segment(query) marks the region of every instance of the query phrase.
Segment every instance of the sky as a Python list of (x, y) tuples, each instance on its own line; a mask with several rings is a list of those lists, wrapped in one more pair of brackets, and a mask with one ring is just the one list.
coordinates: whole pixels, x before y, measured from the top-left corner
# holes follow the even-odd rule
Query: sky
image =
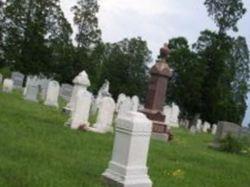
[[(207, 29), (215, 30), (216, 28), (212, 20), (208, 17), (206, 9), (203, 4), (204, 0), (128, 0), (99, 0), (100, 10), (98, 14), (99, 21), (99, 25), (102, 31), (102, 39), (106, 42), (116, 42), (126, 38), (136, 37), (139, 36), (148, 42), (148, 47), (153, 53), (154, 59), (158, 54), (159, 48), (171, 38), (182, 36), (186, 37), (191, 44), (195, 42), (199, 35), (200, 31)], [(250, 47), (250, 0), (243, 0), (245, 5), (249, 10), (238, 24), (239, 32), (231, 35), (241, 35), (247, 38), (248, 46)], [(75, 6), (77, 0), (61, 0), (61, 5), (67, 19), (73, 24), (73, 15), (70, 9), (74, 4)], [(249, 106), (247, 118), (245, 120), (245, 125), (250, 122), (250, 108)], [(248, 103), (250, 107), (250, 94), (249, 96)]]

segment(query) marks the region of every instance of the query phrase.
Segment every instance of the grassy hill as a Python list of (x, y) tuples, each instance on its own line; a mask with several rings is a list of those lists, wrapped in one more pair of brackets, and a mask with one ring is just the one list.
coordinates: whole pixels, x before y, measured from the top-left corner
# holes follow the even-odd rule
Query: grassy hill
[[(72, 130), (64, 126), (67, 117), (58, 110), (45, 106), (40, 103), (34, 103), (23, 100), (20, 94), (16, 92), (11, 94), (0, 93), (0, 187), (94, 187), (104, 186), (101, 179), (101, 174), (106, 168), (112, 152), (113, 138), (113, 134), (100, 135), (89, 132), (81, 132)], [(219, 152), (208, 148), (208, 143), (210, 143), (213, 137), (205, 134), (192, 135), (182, 129), (174, 130), (175, 140), (168, 144), (159, 141), (151, 140), (148, 163), (150, 176), (153, 182), (155, 187), (230, 187), (250, 187), (250, 157)]]

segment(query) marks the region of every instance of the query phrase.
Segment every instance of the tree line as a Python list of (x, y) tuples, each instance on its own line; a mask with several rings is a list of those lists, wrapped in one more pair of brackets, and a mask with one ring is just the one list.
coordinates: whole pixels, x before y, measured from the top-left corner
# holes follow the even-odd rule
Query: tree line
[[(98, 25), (97, 15), (99, 8), (97, 0), (79, 0), (71, 9), (74, 14), (74, 24), (77, 28), (76, 37), (72, 40), (73, 31), (60, 6), (60, 0), (0, 0), (0, 67), (3, 71), (7, 69), (19, 71), (27, 75), (37, 75), (42, 74), (62, 82), (71, 83), (72, 79), (82, 70), (86, 70), (91, 80), (91, 90), (95, 94), (106, 78), (111, 82), (111, 94), (116, 98), (122, 91), (128, 95), (138, 95), (143, 101), (147, 88), (147, 83), (149, 78), (148, 65), (152, 60), (151, 54), (146, 41), (139, 37), (127, 39), (114, 43), (107, 43), (102, 40), (101, 31)], [(233, 37), (228, 34), (229, 31), (238, 31), (237, 22), (247, 13), (242, 0), (204, 0), (209, 14), (218, 27), (218, 31), (206, 30), (202, 31), (196, 43), (190, 45), (185, 37), (174, 38), (169, 40), (170, 54), (169, 63), (174, 72), (170, 82), (167, 94), (167, 102), (178, 104), (181, 110), (181, 117), (191, 121), (190, 125), (200, 118), (214, 124), (220, 120), (224, 120), (241, 123), (246, 109), (246, 95), (248, 91), (249, 69), (249, 52), (245, 37)]]

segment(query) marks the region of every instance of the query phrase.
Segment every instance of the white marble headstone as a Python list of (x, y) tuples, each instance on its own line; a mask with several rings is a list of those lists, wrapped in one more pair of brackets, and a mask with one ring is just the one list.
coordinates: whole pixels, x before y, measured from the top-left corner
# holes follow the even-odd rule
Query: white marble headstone
[(121, 102), (118, 113), (118, 116), (123, 114), (132, 110), (132, 102), (131, 98), (127, 96), (125, 100), (122, 102)]
[(50, 81), (48, 87), (46, 97), (45, 103), (44, 103), (45, 105), (58, 107), (58, 99), (60, 88), (60, 86), (58, 82), (56, 81)]
[(140, 101), (139, 102), (139, 97), (137, 96), (133, 96), (132, 99), (132, 109), (131, 110), (135, 112), (137, 112), (139, 107)]
[(4, 79), (2, 91), (3, 89), (3, 92), (7, 92), (8, 93), (12, 92), (14, 84), (13, 86), (13, 80), (9, 79)]

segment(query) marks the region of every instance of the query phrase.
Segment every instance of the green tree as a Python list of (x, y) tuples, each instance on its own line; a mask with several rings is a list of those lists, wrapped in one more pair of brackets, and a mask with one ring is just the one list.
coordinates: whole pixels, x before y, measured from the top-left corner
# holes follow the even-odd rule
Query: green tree
[(99, 43), (101, 39), (101, 31), (98, 26), (98, 19), (96, 15), (97, 14), (99, 10), (99, 6), (98, 5), (97, 0), (78, 0), (77, 5), (73, 6), (72, 10), (74, 14), (74, 22), (77, 27), (78, 31), (76, 35), (76, 40), (79, 48), (89, 49), (92, 45)]
[[(27, 74), (37, 74), (42, 73), (49, 76), (52, 76), (55, 69), (53, 62), (55, 54), (55, 44), (60, 45), (69, 44), (69, 36), (72, 32), (70, 26), (65, 19), (60, 7), (59, 0), (7, 0), (6, 3), (5, 11), (7, 30), (5, 44), (5, 52), (8, 63), (15, 69)], [(67, 41), (65, 43), (65, 37)]]
[(189, 119), (191, 123), (190, 124), (191, 127), (195, 122), (200, 113), (202, 100), (201, 101), (202, 91), (202, 87), (204, 72), (205, 72), (203, 64), (199, 60), (194, 52), (190, 50), (187, 40), (182, 37), (174, 38), (169, 41), (169, 45), (171, 52), (169, 57), (168, 62), (171, 68), (173, 68), (174, 72), (169, 84), (167, 95), (167, 101), (176, 103), (180, 107), (182, 118)]
[(128, 95), (137, 95), (144, 99), (146, 93), (148, 76), (148, 69), (147, 65), (151, 60), (151, 51), (148, 49), (146, 41), (144, 41), (140, 38), (133, 38), (131, 39), (125, 39), (119, 42), (112, 44), (107, 44), (105, 52), (104, 61), (102, 65), (102, 73), (101, 80), (108, 79), (111, 84), (111, 92), (115, 98), (121, 93), (125, 93)]
[(219, 28), (219, 33), (224, 33), (228, 30), (232, 29), (234, 31), (238, 31), (237, 24), (237, 23), (243, 16), (246, 12), (246, 8), (244, 8), (244, 4), (243, 4), (242, 0), (205, 0), (205, 3), (204, 3), (207, 8), (210, 17), (211, 16), (212, 17), (216, 24)]

